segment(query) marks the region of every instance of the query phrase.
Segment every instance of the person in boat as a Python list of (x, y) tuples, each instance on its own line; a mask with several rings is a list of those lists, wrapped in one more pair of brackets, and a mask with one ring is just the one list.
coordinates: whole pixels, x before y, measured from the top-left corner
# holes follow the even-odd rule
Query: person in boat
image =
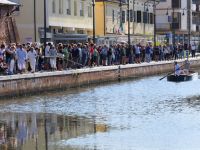
[(181, 69), (180, 65), (175, 61), (175, 74), (176, 76), (183, 75), (188, 75), (189, 74), (190, 64), (188, 60), (186, 60), (184, 64), (184, 69)]
[(175, 73), (174, 71), (175, 76), (179, 76), (181, 73), (181, 68), (179, 64), (178, 64), (175, 60), (174, 65)]
[(189, 74), (190, 66), (190, 62), (187, 60), (185, 60), (184, 65), (183, 73), (187, 75)]

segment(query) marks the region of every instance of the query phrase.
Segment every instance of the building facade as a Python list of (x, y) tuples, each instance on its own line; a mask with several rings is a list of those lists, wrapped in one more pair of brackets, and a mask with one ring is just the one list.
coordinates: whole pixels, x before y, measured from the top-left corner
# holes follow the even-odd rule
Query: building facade
[[(47, 14), (46, 18), (47, 26), (47, 40), (52, 41), (57, 43), (60, 42), (78, 42), (87, 41), (90, 35), (92, 35), (93, 24), (92, 22), (93, 18), (92, 9), (92, 3), (88, 0), (46, 0), (46, 5), (47, 3), (46, 10)], [(21, 42), (43, 42), (44, 34), (44, 0), (11, 0), (21, 4), (20, 10), (16, 14), (16, 20), (19, 31)]]
[(95, 7), (96, 13), (96, 27), (97, 41), (102, 44), (111, 44), (116, 43), (122, 41), (128, 41), (128, 22), (130, 19), (130, 28), (131, 42), (132, 44), (137, 43), (144, 43), (148, 41), (152, 40), (154, 31), (153, 4), (150, 0), (147, 4), (146, 0), (129, 0), (129, 18), (128, 15), (128, 5), (127, 1), (119, 0), (97, 0), (96, 3)]
[(199, 18), (197, 14), (198, 6), (197, 8), (197, 3), (200, 0), (196, 0), (196, 2), (192, 0), (160, 0), (160, 3), (157, 5), (156, 10), (156, 30), (158, 37), (160, 37), (161, 41), (160, 42), (164, 39), (166, 43), (172, 44), (179, 43), (188, 43), (195, 40), (197, 37), (196, 33), (198, 29), (198, 23), (195, 21)]

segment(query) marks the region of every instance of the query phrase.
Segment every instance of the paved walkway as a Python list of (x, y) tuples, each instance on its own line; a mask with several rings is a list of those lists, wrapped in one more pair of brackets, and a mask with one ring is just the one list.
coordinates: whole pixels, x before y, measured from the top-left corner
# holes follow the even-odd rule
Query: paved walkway
[[(66, 75), (74, 74), (78, 74), (88, 72), (106, 71), (107, 70), (118, 70), (120, 65), (120, 67), (121, 69), (137, 67), (143, 67), (155, 65), (166, 64), (170, 64), (174, 63), (174, 60), (169, 60), (171, 61), (159, 61), (157, 62), (153, 61), (149, 63), (143, 62), (145, 63), (135, 64), (118, 65), (108, 66), (103, 66), (88, 68), (75, 69), (59, 71), (55, 71), (51, 72), (47, 71), (42, 72), (30, 73), (19, 74), (11, 75), (4, 75), (0, 76), (0, 81), (7, 80), (25, 79), (30, 78), (35, 78), (49, 76)], [(190, 61), (195, 60), (199, 60), (200, 62), (200, 57), (195, 57), (197, 58), (190, 58)], [(177, 60), (177, 62), (182, 62), (186, 60), (187, 59), (179, 59), (181, 60)]]

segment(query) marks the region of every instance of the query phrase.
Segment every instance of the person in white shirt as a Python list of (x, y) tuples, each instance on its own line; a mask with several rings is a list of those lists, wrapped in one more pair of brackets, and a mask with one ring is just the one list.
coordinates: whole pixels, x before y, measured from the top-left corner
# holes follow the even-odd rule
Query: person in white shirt
[(26, 67), (27, 53), (23, 48), (22, 45), (18, 45), (18, 47), (16, 51), (17, 61), (17, 66), (20, 73), (26, 72), (25, 71)]
[(192, 58), (193, 57), (195, 57), (196, 53), (196, 46), (194, 42), (191, 47)]
[(56, 70), (57, 68), (56, 59), (57, 55), (57, 51), (55, 47), (53, 46), (52, 45), (49, 51), (50, 62), (51, 68), (52, 70)]
[(28, 60), (30, 64), (32, 74), (33, 72), (34, 74), (36, 65), (36, 60), (37, 54), (34, 48), (32, 47), (31, 47), (27, 55)]

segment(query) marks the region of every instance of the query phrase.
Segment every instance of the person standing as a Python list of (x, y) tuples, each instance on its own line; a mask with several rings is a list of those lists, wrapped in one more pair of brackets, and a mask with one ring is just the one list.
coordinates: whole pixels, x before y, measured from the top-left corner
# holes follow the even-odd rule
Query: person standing
[(16, 54), (16, 50), (15, 46), (11, 46), (10, 51), (10, 63), (8, 67), (8, 74), (11, 75), (14, 73), (14, 69), (16, 69), (15, 66)]
[(26, 67), (27, 53), (23, 48), (22, 45), (19, 45), (19, 46), (16, 52), (17, 54), (16, 53), (17, 57), (17, 66), (20, 74), (21, 73), (25, 72)]
[(145, 58), (146, 62), (150, 63), (151, 59), (151, 48), (148, 43), (145, 50)]
[(36, 64), (36, 60), (37, 54), (34, 48), (32, 47), (31, 47), (27, 55), (28, 60), (30, 64), (31, 69), (31, 73), (34, 73), (35, 71)]
[(50, 64), (52, 71), (56, 70), (57, 69), (56, 64), (57, 51), (55, 47), (53, 45), (50, 47), (49, 54), (50, 60)]
[(0, 48), (0, 63), (3, 63), (4, 59), (5, 47), (5, 45), (3, 43)]
[(135, 48), (135, 61), (136, 63), (140, 63), (141, 62), (140, 59), (141, 49), (139, 44), (134, 46)]
[(192, 58), (193, 57), (195, 57), (196, 53), (196, 46), (194, 42), (191, 47)]

